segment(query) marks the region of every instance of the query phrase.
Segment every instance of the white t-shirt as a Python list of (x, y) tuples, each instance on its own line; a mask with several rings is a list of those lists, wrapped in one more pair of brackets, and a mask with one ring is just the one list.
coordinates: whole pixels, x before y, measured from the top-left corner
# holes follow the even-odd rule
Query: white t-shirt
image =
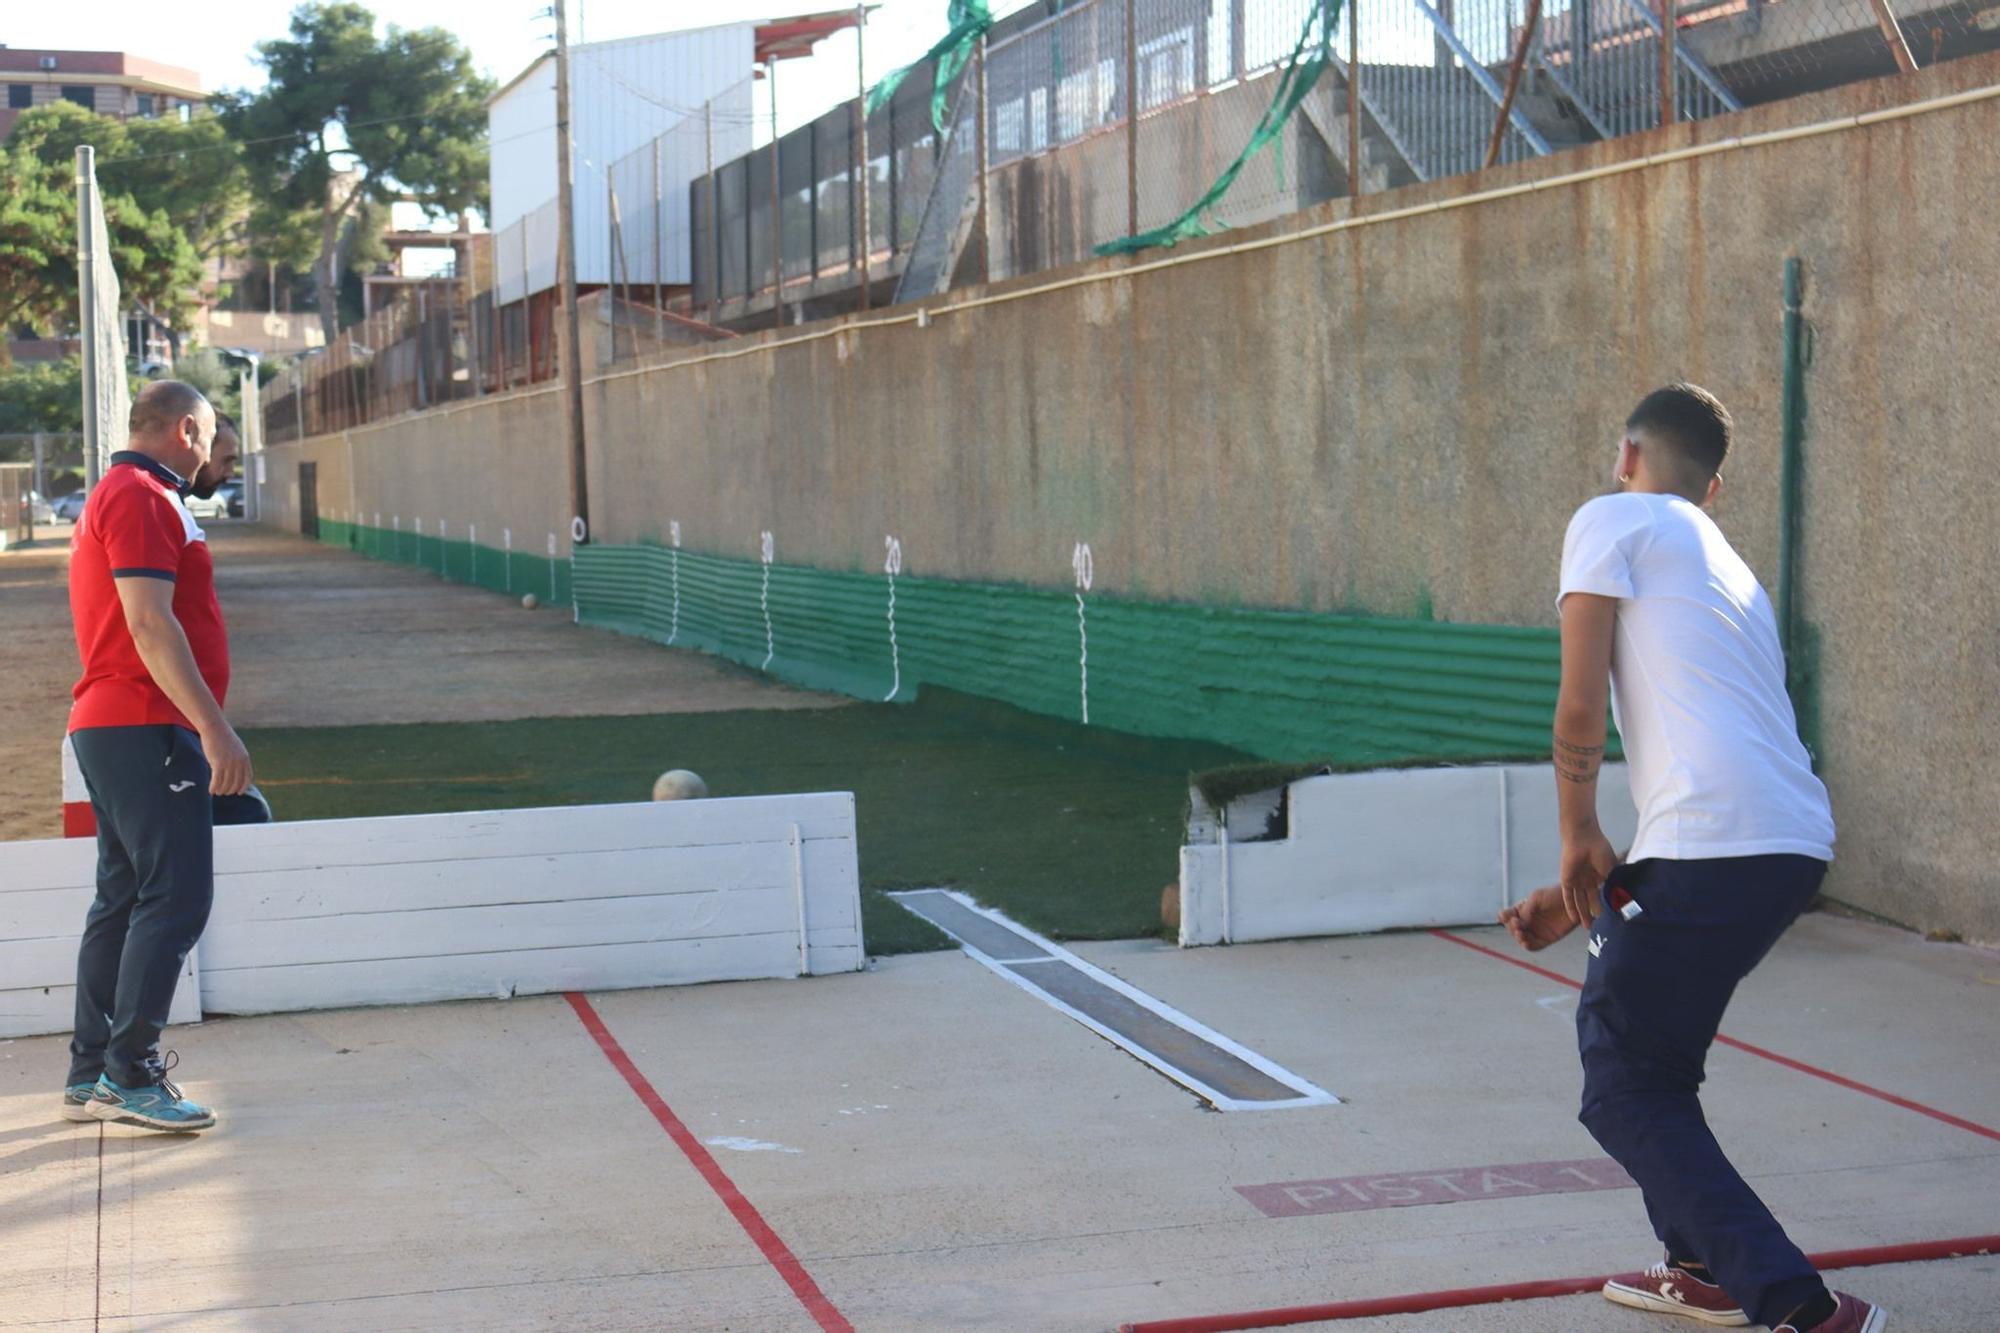
[(1785, 853), (1831, 860), (1834, 829), (1828, 796), (1798, 735), (1773, 608), (1767, 594), (1710, 518), (1698, 506), (1678, 496), (1625, 493), (1592, 499), (1573, 516), (1565, 539), (1558, 599), (1577, 591), (1618, 599), (1611, 668), (1612, 708), (1623, 743), (1639, 824), (1630, 860), (1657, 858), (1689, 860)]

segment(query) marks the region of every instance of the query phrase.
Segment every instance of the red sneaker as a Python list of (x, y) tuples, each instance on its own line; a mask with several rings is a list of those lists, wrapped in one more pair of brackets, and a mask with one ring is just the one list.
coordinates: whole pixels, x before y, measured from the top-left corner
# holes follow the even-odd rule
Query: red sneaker
[[(1887, 1326), (1886, 1311), (1846, 1293), (1830, 1292), (1837, 1302), (1835, 1313), (1815, 1327), (1810, 1333), (1881, 1333)], [(1800, 1333), (1793, 1324), (1788, 1323), (1777, 1326), (1772, 1333)]]
[(1608, 1300), (1627, 1307), (1686, 1316), (1714, 1326), (1746, 1326), (1752, 1323), (1742, 1308), (1717, 1285), (1697, 1278), (1669, 1262), (1663, 1261), (1642, 1272), (1616, 1276), (1606, 1282), (1602, 1290)]

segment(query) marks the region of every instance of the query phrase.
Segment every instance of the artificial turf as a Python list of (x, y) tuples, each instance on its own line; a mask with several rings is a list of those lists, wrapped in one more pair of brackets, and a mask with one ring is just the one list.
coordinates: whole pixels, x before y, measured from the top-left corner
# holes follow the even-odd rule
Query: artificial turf
[(245, 734), (262, 786), (283, 821), (645, 800), (662, 770), (687, 767), (704, 776), (712, 797), (837, 790), (856, 794), (865, 941), (871, 954), (888, 954), (946, 947), (945, 937), (883, 896), (886, 889), (951, 885), (1057, 939), (1129, 938), (1159, 933), (1161, 888), (1176, 878), (1189, 771), (1242, 762), (1249, 756), (1215, 744), (1132, 737), (937, 690), (911, 705), (856, 705), (808, 711), (758, 711), (252, 731)]

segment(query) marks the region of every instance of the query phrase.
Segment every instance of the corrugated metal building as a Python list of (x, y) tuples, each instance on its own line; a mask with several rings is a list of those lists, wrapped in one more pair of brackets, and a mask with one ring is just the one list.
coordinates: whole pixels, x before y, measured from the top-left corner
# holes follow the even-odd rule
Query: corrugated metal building
[[(577, 280), (588, 287), (613, 281), (608, 180), (613, 164), (679, 127), (682, 136), (696, 137), (720, 164), (751, 150), (754, 103), (751, 80), (757, 57), (757, 24), (739, 23), (571, 47)], [(555, 286), (556, 217), (555, 63), (553, 52), (538, 59), (490, 99), (492, 228), (495, 234), (495, 284), (502, 303)], [(656, 186), (660, 197), (685, 214), (689, 183), (703, 173), (702, 161), (663, 161)], [(660, 280), (671, 286), (691, 281), (686, 245), (662, 250)], [(621, 217), (655, 205), (650, 171), (645, 201), (621, 198)]]

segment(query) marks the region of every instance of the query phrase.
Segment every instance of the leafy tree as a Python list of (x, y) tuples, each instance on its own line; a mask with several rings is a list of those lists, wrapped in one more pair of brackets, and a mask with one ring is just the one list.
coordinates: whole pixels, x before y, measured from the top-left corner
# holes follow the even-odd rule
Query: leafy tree
[(439, 217), (482, 203), (486, 183), (485, 102), (494, 85), (474, 70), (469, 53), (454, 35), (436, 27), (411, 31), (392, 25), (378, 38), (373, 12), (352, 0), (311, 0), (293, 12), (289, 38), (260, 42), (257, 49), (269, 81), (261, 93), (225, 93), (215, 101), (257, 178), (267, 183), (254, 226), (272, 238), (265, 255), (288, 263), (300, 258), (309, 234), (320, 318), (329, 343), (337, 332), (344, 249), (353, 236), (349, 224), (364, 203), (412, 199)]
[[(89, 143), (107, 161), (126, 155), (130, 146), (125, 124), (60, 100), (23, 112), (6, 146), (4, 170), (0, 170), (0, 296), (0, 320), (54, 328), (73, 328), (78, 320), (79, 287), (74, 161), (76, 146)], [(200, 261), (186, 234), (166, 206), (149, 206), (99, 176), (111, 253), (124, 296), (172, 322), (187, 315), (195, 305), (202, 274)]]
[(81, 364), (75, 357), (59, 362), (13, 365), (0, 370), (0, 434), (28, 434), (36, 432), (72, 432), (81, 430)]
[(125, 145), (116, 157), (100, 161), (99, 176), (106, 189), (127, 193), (145, 211), (164, 211), (188, 239), (201, 261), (212, 261), (241, 252), (250, 202), (250, 189), (241, 146), (233, 140), (221, 118), (211, 115), (198, 115), (184, 122), (173, 116), (125, 123)]
[[(8, 145), (0, 144), (0, 335), (20, 324), (44, 324), (74, 312), (74, 304), (64, 307), (61, 293), (75, 289), (75, 247), (74, 200), (65, 198), (31, 158), (26, 159)], [(4, 336), (0, 336), (0, 366), (9, 360)]]

